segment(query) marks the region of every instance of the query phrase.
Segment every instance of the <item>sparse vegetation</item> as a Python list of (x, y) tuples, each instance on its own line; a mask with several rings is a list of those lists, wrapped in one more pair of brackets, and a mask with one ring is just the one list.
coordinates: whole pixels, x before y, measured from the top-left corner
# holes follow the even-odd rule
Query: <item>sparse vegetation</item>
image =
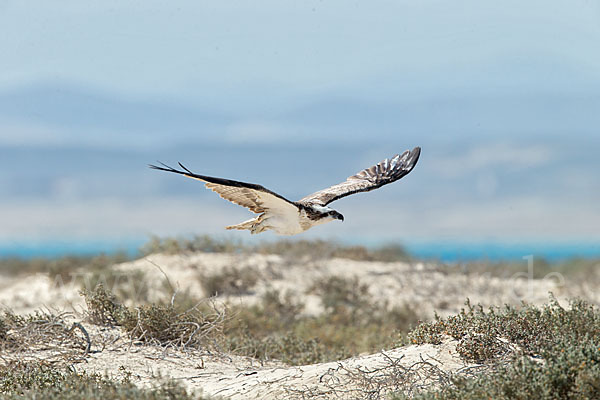
[(149, 287), (145, 277), (145, 273), (141, 270), (125, 271), (107, 267), (105, 268), (94, 270), (81, 274), (76, 277), (77, 281), (82, 288), (86, 290), (91, 290), (100, 285), (107, 288), (119, 298), (125, 300), (129, 300), (135, 304), (148, 302), (149, 294)]
[(204, 292), (207, 296), (230, 295), (240, 295), (250, 293), (251, 289), (258, 281), (257, 272), (254, 268), (248, 267), (242, 268), (226, 267), (217, 273), (201, 276), (200, 279)]
[(85, 297), (90, 321), (95, 323), (119, 325), (126, 331), (132, 340), (161, 346), (182, 347), (204, 347), (221, 331), (224, 317), (224, 313), (209, 305), (208, 301), (201, 301), (189, 308), (183, 308), (175, 301), (177, 297), (173, 297), (173, 302), (169, 304), (142, 304), (133, 309), (120, 304), (116, 297), (99, 284), (94, 291), (82, 291), (82, 295)]
[[(374, 299), (373, 289), (357, 278), (334, 276), (316, 279), (306, 292), (321, 302), (321, 314), (307, 314), (299, 293), (272, 290), (264, 293), (256, 303), (227, 302), (223, 297), (199, 299), (189, 290), (175, 290), (167, 279), (157, 298), (167, 300), (149, 303), (147, 276), (141, 271), (122, 272), (110, 266), (127, 258), (120, 256), (68, 257), (52, 260), (0, 260), (1, 274), (16, 276), (21, 273), (49, 273), (67, 282), (71, 280), (80, 285), (87, 307), (86, 319), (80, 323), (81, 316), (44, 311), (21, 316), (7, 311), (0, 318), (0, 398), (118, 398), (151, 399), (192, 398), (181, 386), (165, 380), (152, 389), (138, 389), (126, 375), (120, 378), (76, 373), (69, 367), (110, 346), (119, 337), (137, 349), (158, 349), (165, 353), (185, 349), (187, 354), (199, 353), (246, 355), (261, 360), (279, 360), (291, 366), (338, 360), (363, 353), (393, 348), (403, 343), (440, 343), (450, 337), (458, 341), (456, 349), (463, 360), (475, 366), (458, 373), (445, 372), (426, 360), (408, 366), (393, 358), (377, 371), (340, 368), (338, 372), (360, 383), (364, 398), (384, 398), (390, 390), (396, 391), (394, 398), (443, 399), (515, 398), (566, 399), (600, 398), (600, 314), (597, 308), (582, 300), (573, 300), (567, 308), (553, 298), (543, 307), (528, 305), (485, 308), (467, 303), (459, 314), (417, 325), (420, 315), (410, 306), (395, 306)], [(146, 250), (171, 252), (194, 251), (276, 253), (286, 258), (313, 261), (339, 256), (359, 260), (397, 261), (407, 256), (399, 246), (375, 250), (323, 241), (284, 241), (249, 247), (237, 243), (198, 237), (187, 243), (177, 239), (151, 242)], [(264, 289), (257, 281), (272, 272), (268, 269), (232, 265), (200, 278), (204, 293), (212, 295), (238, 296)], [(532, 278), (543, 278), (558, 271), (568, 279), (588, 285), (598, 279), (600, 265), (597, 261), (581, 260), (552, 264), (536, 259)], [(439, 271), (510, 278), (516, 273), (529, 273), (526, 262), (516, 263), (477, 263), (432, 267)], [(421, 385), (422, 374), (428, 374), (439, 385), (433, 388)], [(89, 334), (87, 330), (106, 330), (106, 336)]]
[(368, 294), (367, 288), (356, 280), (348, 280), (332, 277), (315, 283), (313, 291), (318, 294), (325, 310), (323, 314), (316, 316), (309, 316), (301, 313), (305, 305), (293, 300), (289, 294), (283, 296), (277, 292), (269, 292), (264, 295), (260, 303), (254, 306), (232, 308), (236, 315), (227, 323), (224, 331), (229, 348), (244, 354), (266, 359), (275, 358), (294, 365), (343, 359), (363, 352), (379, 350), (400, 343), (402, 334), (418, 321), (418, 315), (408, 306), (391, 308), (384, 304), (374, 303)]
[(225, 239), (218, 240), (206, 235), (199, 235), (189, 238), (164, 238), (154, 237), (140, 249), (141, 254), (163, 253), (174, 254), (189, 252), (211, 252), (277, 254), (292, 259), (304, 259), (308, 257), (312, 259), (324, 259), (337, 257), (363, 261), (381, 261), (385, 262), (402, 261), (407, 261), (412, 258), (400, 244), (389, 244), (373, 249), (358, 245), (344, 245), (334, 241), (318, 240), (280, 240), (273, 242), (264, 242), (254, 245), (247, 245), (240, 241)]
[[(88, 306), (89, 320), (94, 323), (122, 326), (132, 339), (163, 346), (188, 347), (209, 347), (213, 345), (228, 351), (265, 360), (277, 359), (289, 364), (296, 365), (342, 359), (367, 351), (375, 351), (400, 343), (402, 334), (418, 321), (416, 313), (408, 307), (390, 308), (386, 305), (373, 303), (365, 291), (357, 295), (354, 291), (355, 287), (365, 287), (355, 280), (341, 280), (332, 277), (316, 289), (321, 297), (325, 311), (322, 315), (312, 316), (301, 314), (305, 305), (293, 299), (290, 293), (283, 295), (276, 291), (264, 293), (259, 303), (251, 306), (231, 305), (218, 309), (206, 301), (195, 300), (186, 293), (181, 296), (175, 296), (173, 304), (146, 304), (138, 306), (134, 309), (123, 306), (113, 294), (107, 291), (100, 285), (93, 291), (83, 292)], [(177, 304), (191, 305), (194, 301), (198, 302), (187, 310)]]
[[(353, 379), (365, 382), (364, 390), (379, 399), (389, 389), (401, 390), (394, 397), (402, 400), (407, 392), (416, 399), (460, 399), (499, 398), (584, 399), (600, 397), (600, 311), (582, 300), (574, 300), (565, 308), (552, 298), (543, 308), (530, 305), (495, 307), (487, 309), (469, 304), (457, 315), (418, 325), (408, 336), (413, 343), (440, 343), (445, 335), (460, 341), (456, 350), (466, 361), (484, 366), (477, 374), (448, 375), (429, 363), (406, 367), (393, 360), (375, 375), (367, 371), (346, 371)], [(176, 295), (172, 304), (143, 305), (133, 309), (121, 305), (116, 297), (99, 285), (93, 292), (84, 293), (89, 310), (90, 323), (121, 325), (134, 341), (162, 346), (203, 348), (210, 345), (263, 359), (277, 359), (296, 365), (340, 359), (364, 351), (375, 351), (374, 345), (389, 348), (398, 344), (398, 333), (417, 317), (408, 309), (396, 315), (369, 300), (367, 287), (355, 279), (341, 280), (338, 276), (316, 282), (310, 290), (321, 297), (325, 311), (322, 316), (307, 316), (302, 314), (303, 305), (294, 300), (289, 293), (267, 292), (259, 304), (249, 307), (236, 306), (228, 309), (228, 316), (203, 306), (187, 310), (178, 309)], [(138, 388), (126, 379), (116, 379), (95, 375), (77, 374), (60, 366), (86, 353), (86, 336), (59, 315), (36, 313), (26, 316), (6, 314), (0, 319), (0, 342), (4, 351), (29, 351), (37, 349), (62, 349), (59, 364), (6, 362), (0, 366), (0, 393), (7, 398), (102, 398), (121, 397), (145, 399), (184, 398), (189, 395), (180, 386), (165, 382), (151, 390)], [(426, 391), (415, 390), (414, 380), (418, 375), (417, 367), (425, 369), (447, 384)], [(182, 301), (188, 305), (191, 300), (184, 295)]]
[(39, 273), (43, 273), (61, 280), (66, 283), (75, 277), (91, 271), (105, 270), (112, 265), (128, 261), (130, 258), (127, 254), (120, 252), (108, 255), (104, 254), (95, 256), (74, 256), (70, 255), (57, 258), (34, 258), (30, 259), (14, 258), (0, 258), (0, 274), (11, 276), (34, 274)]
[[(409, 337), (415, 343), (439, 343), (441, 335), (449, 335), (456, 339), (461, 340), (478, 336), (482, 337), (479, 343), (485, 347), (484, 343), (492, 344), (502, 339), (515, 344), (526, 354), (533, 356), (538, 356), (546, 349), (552, 346), (555, 341), (567, 336), (574, 341), (582, 340), (587, 337), (600, 339), (600, 312), (583, 300), (573, 300), (568, 308), (564, 308), (552, 297), (550, 303), (541, 308), (525, 304), (518, 308), (511, 306), (493, 307), (486, 311), (480, 306), (474, 306), (467, 302), (466, 307), (460, 314), (443, 319), (438, 318), (433, 322), (422, 324), (410, 333)], [(479, 359), (469, 352), (460, 354), (467, 359)], [(497, 354), (490, 345), (490, 354)]]
[(229, 239), (216, 239), (208, 235), (197, 235), (190, 238), (185, 237), (171, 238), (173, 237), (163, 238), (154, 236), (145, 244), (141, 247), (140, 252), (143, 256), (155, 253), (177, 254), (187, 252), (200, 252), (217, 253), (228, 252), (226, 253), (242, 252), (248, 248), (242, 242)]
[(224, 314), (214, 310), (209, 311), (209, 307), (199, 304), (188, 310), (181, 310), (175, 305), (160, 305), (151, 304), (138, 306), (135, 311), (127, 313), (125, 318), (122, 322), (123, 327), (129, 334), (132, 339), (162, 346), (181, 347), (206, 347), (209, 341), (221, 330)]
[(275, 242), (259, 244), (252, 249), (253, 251), (264, 254), (278, 254), (291, 259), (304, 259), (308, 258), (315, 259), (343, 258), (360, 261), (381, 261), (385, 262), (404, 261), (410, 261), (410, 257), (403, 247), (397, 244), (392, 244), (373, 249), (358, 245), (343, 245), (334, 241), (316, 240), (280, 240)]
[[(38, 311), (27, 315), (18, 315), (8, 312), (0, 317), (0, 350), (3, 355), (0, 362), (0, 397), (10, 399), (112, 399), (184, 399), (199, 398), (187, 393), (185, 389), (172, 381), (158, 379), (155, 388), (141, 389), (129, 381), (129, 373), (120, 379), (94, 374), (77, 373), (70, 366), (83, 360), (91, 350), (92, 341), (85, 327), (80, 322), (73, 322), (73, 315)], [(94, 324), (105, 325), (121, 325), (133, 340), (156, 345), (178, 347), (199, 346), (213, 327), (210, 313), (200, 312), (196, 309), (180, 311), (174, 305), (146, 305), (133, 310), (121, 305), (116, 297), (99, 284), (94, 291), (82, 291), (88, 307), (88, 321)], [(220, 326), (218, 322), (213, 326)]]
[(0, 348), (3, 352), (8, 351), (15, 353), (23, 352), (48, 351), (53, 359), (61, 361), (72, 361), (80, 358), (89, 351), (90, 342), (88, 334), (80, 324), (66, 321), (67, 314), (56, 314), (49, 312), (38, 311), (28, 315), (17, 315), (7, 311), (0, 318)]
[(540, 257), (533, 257), (533, 268), (529, 269), (529, 265), (525, 260), (517, 262), (505, 261), (500, 262), (484, 261), (478, 261), (449, 265), (440, 265), (438, 268), (442, 271), (447, 272), (462, 273), (474, 275), (483, 275), (502, 278), (510, 278), (518, 274), (522, 277), (529, 277), (533, 279), (542, 279), (546, 277), (552, 277), (558, 274), (573, 282), (588, 281), (591, 279), (595, 282), (600, 281), (600, 260), (594, 259), (578, 259), (576, 258), (552, 263)]
[(104, 288), (103, 284), (98, 284), (93, 291), (85, 289), (81, 290), (80, 293), (84, 298), (87, 306), (87, 317), (88, 321), (96, 325), (111, 326), (121, 325), (123, 321), (127, 318), (127, 314), (130, 313), (129, 309), (121, 304), (115, 295)]
[[(485, 311), (480, 307), (468, 306), (459, 315), (420, 325), (409, 335), (415, 343), (438, 343), (442, 335), (449, 335), (462, 342), (457, 349), (464, 359), (491, 365), (486, 373), (473, 378), (455, 377), (450, 385), (429, 392), (421, 393), (414, 398), (421, 399), (478, 399), (482, 398), (523, 399), (585, 399), (600, 398), (600, 311), (583, 300), (573, 300), (568, 308), (561, 307), (556, 300), (551, 299), (550, 303), (540, 308), (532, 306), (493, 308)], [(518, 346), (507, 359), (507, 342)], [(399, 393), (397, 398), (404, 398)]]
[(0, 394), (3, 399), (41, 399), (56, 400), (121, 399), (154, 400), (199, 399), (188, 392), (180, 385), (172, 381), (159, 381), (155, 387), (146, 389), (139, 388), (130, 381), (127, 373), (122, 379), (112, 378), (96, 374), (79, 374), (67, 368), (60, 368), (44, 362), (12, 362), (5, 365), (0, 365)]
[(315, 332), (301, 332), (304, 324), (311, 319), (300, 315), (304, 305), (293, 300), (289, 294), (282, 296), (276, 291), (266, 292), (260, 303), (249, 307), (235, 306), (230, 308), (231, 318), (227, 320), (224, 331), (223, 344), (225, 349), (238, 354), (247, 355), (261, 360), (278, 359), (286, 363), (294, 365), (305, 364), (344, 357), (347, 353), (338, 349), (330, 348), (316, 338)]

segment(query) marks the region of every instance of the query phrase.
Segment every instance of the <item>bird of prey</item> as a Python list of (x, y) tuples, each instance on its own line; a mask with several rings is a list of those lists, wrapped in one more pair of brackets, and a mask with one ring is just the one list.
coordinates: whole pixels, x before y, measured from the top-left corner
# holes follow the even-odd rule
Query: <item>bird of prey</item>
[(184, 170), (179, 170), (160, 163), (163, 166), (149, 165), (149, 168), (176, 173), (205, 183), (205, 187), (219, 194), (224, 199), (247, 208), (259, 216), (238, 224), (226, 227), (226, 229), (249, 230), (253, 235), (268, 230), (272, 230), (281, 235), (293, 235), (301, 233), (314, 226), (335, 220), (344, 220), (343, 214), (327, 206), (332, 202), (355, 193), (374, 190), (382, 186), (396, 181), (408, 174), (417, 163), (421, 150), (418, 146), (411, 151), (407, 150), (402, 154), (382, 161), (349, 177), (345, 181), (309, 195), (297, 201), (291, 201), (280, 195), (260, 185), (225, 179), (195, 174), (179, 162), (179, 166)]

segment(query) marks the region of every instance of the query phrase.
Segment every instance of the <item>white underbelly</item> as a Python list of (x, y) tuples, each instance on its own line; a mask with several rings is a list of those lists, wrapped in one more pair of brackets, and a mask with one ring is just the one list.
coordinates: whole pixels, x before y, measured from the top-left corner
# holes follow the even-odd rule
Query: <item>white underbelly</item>
[(298, 234), (303, 232), (304, 230), (301, 226), (298, 218), (285, 218), (277, 216), (269, 218), (268, 223), (269, 227), (278, 234), (283, 235), (293, 235)]

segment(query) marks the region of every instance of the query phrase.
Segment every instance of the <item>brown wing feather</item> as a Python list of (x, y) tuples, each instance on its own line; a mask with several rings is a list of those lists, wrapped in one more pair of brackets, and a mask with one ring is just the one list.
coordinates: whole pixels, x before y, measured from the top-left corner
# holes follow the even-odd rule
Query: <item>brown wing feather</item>
[(413, 169), (417, 162), (420, 155), (420, 147), (416, 147), (411, 151), (407, 150), (401, 155), (396, 155), (390, 159), (386, 159), (375, 165), (363, 170), (352, 176), (348, 177), (346, 181), (314, 193), (307, 196), (298, 201), (298, 203), (309, 204), (315, 204), (324, 206), (338, 199), (355, 193), (373, 190), (382, 186), (398, 180), (409, 173)]
[(179, 164), (184, 171), (178, 170), (161, 163), (162, 167), (154, 165), (149, 165), (150, 168), (177, 173), (193, 179), (201, 181), (205, 183), (205, 187), (217, 193), (221, 197), (233, 203), (247, 208), (256, 213), (262, 213), (268, 211), (264, 204), (266, 200), (273, 204), (271, 200), (286, 202), (283, 204), (296, 205), (282, 196), (265, 188), (261, 185), (207, 176), (195, 174), (180, 163)]
[(220, 197), (233, 203), (247, 208), (256, 213), (262, 213), (266, 211), (262, 206), (259, 196), (251, 189), (227, 186), (206, 182), (205, 187), (217, 193)]

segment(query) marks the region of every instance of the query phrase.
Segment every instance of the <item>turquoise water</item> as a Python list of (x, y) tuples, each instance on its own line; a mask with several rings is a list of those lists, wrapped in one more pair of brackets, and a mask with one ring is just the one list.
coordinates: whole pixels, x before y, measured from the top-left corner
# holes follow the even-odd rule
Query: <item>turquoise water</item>
[[(531, 255), (544, 258), (550, 261), (556, 261), (572, 258), (600, 258), (600, 243), (579, 241), (550, 242), (546, 241), (526, 241), (520, 242), (498, 241), (464, 241), (456, 240), (408, 242), (402, 243), (409, 253), (420, 259), (432, 259), (450, 262), (476, 260), (521, 260), (525, 257)], [(23, 258), (42, 257), (56, 257), (68, 254), (89, 255), (122, 251), (134, 256), (138, 253), (138, 249), (148, 240), (144, 238), (118, 241), (103, 240), (89, 241), (65, 241), (13, 242), (0, 243), (0, 257), (19, 257)]]
[(436, 259), (447, 262), (478, 260), (489, 260), (493, 261), (504, 260), (521, 260), (525, 257), (532, 256), (543, 258), (549, 261), (557, 261), (575, 258), (600, 258), (600, 243), (567, 241), (563, 242), (547, 242), (537, 241), (513, 242), (491, 241), (482, 242), (454, 241), (437, 241), (406, 244), (405, 246), (410, 253), (419, 258), (430, 259)]
[(142, 245), (148, 241), (145, 239), (133, 239), (131, 240), (116, 241), (104, 240), (90, 240), (82, 241), (66, 240), (19, 242), (0, 242), (0, 258), (7, 257), (33, 258), (34, 257), (59, 257), (65, 255), (93, 255), (105, 253), (124, 252), (134, 257)]

